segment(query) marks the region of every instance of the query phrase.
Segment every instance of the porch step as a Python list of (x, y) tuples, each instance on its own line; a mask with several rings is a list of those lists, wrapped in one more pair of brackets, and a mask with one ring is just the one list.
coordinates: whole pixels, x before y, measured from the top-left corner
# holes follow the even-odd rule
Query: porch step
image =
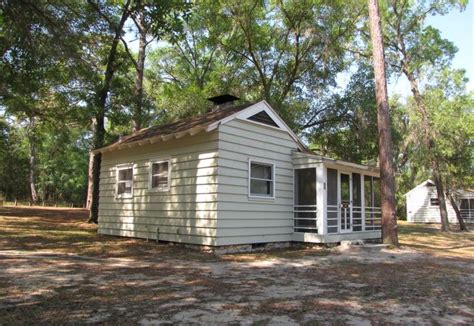
[(364, 240), (346, 240), (340, 242), (340, 245), (335, 248), (338, 251), (344, 251), (357, 248), (359, 249), (363, 249), (365, 251), (379, 251), (383, 249), (385, 249), (389, 247), (389, 245), (385, 244), (379, 244), (367, 243), (366, 244)]

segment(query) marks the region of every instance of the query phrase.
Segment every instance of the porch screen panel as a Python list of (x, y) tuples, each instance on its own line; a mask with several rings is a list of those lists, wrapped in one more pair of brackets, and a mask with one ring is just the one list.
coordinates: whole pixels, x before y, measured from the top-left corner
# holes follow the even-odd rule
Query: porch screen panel
[(353, 202), (352, 206), (353, 212), (353, 231), (362, 231), (362, 209), (361, 182), (361, 175), (357, 173), (353, 173), (352, 175), (353, 183), (352, 181), (353, 189)]
[(340, 192), (341, 200), (341, 204), (340, 208), (341, 212), (340, 217), (340, 224), (341, 230), (347, 230), (351, 228), (350, 221), (350, 190), (351, 192), (350, 185), (350, 175), (341, 173), (340, 176), (340, 186), (341, 190)]
[(372, 230), (379, 230), (381, 225), (381, 208), (380, 179), (375, 177), (368, 176), (364, 176), (364, 186), (365, 208), (365, 230), (371, 231)]
[(304, 232), (317, 233), (317, 213), (316, 206), (317, 204), (316, 199), (317, 195), (316, 188), (316, 168), (307, 168), (305, 169), (299, 169), (295, 170), (295, 192), (294, 227), (294, 232)]
[(327, 171), (327, 233), (338, 233), (338, 208), (339, 210), (338, 203), (338, 175), (337, 170), (328, 168)]
[(471, 223), (473, 223), (474, 221), (474, 199), (469, 199), (469, 216), (466, 222)]
[(470, 199), (464, 198), (460, 200), (460, 210), (461, 216), (465, 222), (470, 223), (474, 222), (474, 199)]

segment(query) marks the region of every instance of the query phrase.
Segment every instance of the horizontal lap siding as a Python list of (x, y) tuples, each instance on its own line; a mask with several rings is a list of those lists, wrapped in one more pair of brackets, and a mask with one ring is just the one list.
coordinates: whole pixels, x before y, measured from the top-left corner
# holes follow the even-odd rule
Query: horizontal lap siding
[[(430, 198), (437, 197), (437, 192), (435, 187), (424, 187), (420, 187), (411, 192), (407, 196), (407, 218), (408, 222), (417, 223), (440, 223), (440, 211), (438, 206), (430, 206)], [(453, 223), (457, 223), (456, 216), (454, 210), (448, 200), (445, 205), (447, 205), (448, 217), (449, 222)]]
[[(292, 152), (297, 149), (297, 145), (288, 133), (241, 120), (234, 120), (219, 127), (218, 186), (218, 198), (217, 245), (228, 245), (265, 242), (290, 241), (293, 230), (293, 175)], [(275, 164), (276, 195), (274, 200), (259, 200), (248, 197), (248, 165), (249, 159), (268, 161)]]
[[(218, 162), (217, 143), (217, 132), (184, 137), (180, 139), (141, 146), (103, 154), (101, 172), (99, 211), (99, 232), (103, 234), (156, 239), (158, 230), (159, 240), (207, 245), (215, 245), (217, 221), (217, 166)], [(148, 187), (149, 183), (149, 161), (171, 158), (171, 179), (170, 190), (166, 192), (149, 191)], [(133, 199), (115, 199), (116, 174), (115, 167), (119, 164), (134, 163)]]

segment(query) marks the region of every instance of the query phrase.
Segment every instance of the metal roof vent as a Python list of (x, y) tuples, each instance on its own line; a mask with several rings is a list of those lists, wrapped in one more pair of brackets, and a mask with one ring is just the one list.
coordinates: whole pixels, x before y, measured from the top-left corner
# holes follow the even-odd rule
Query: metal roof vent
[(240, 99), (241, 98), (228, 94), (222, 94), (224, 95), (220, 95), (206, 99), (214, 103), (214, 107), (212, 108), (212, 112), (232, 106), (234, 102)]

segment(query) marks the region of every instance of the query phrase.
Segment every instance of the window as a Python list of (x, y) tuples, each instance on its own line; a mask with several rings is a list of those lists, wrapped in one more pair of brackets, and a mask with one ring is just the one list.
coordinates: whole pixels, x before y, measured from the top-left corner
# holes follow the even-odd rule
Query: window
[(116, 197), (118, 198), (131, 198), (133, 195), (133, 165), (123, 165), (117, 167), (117, 174)]
[(274, 198), (274, 164), (270, 163), (259, 162), (253, 161), (249, 161), (249, 197), (261, 197)]
[(439, 201), (437, 197), (432, 197), (434, 198), (430, 198), (430, 206), (439, 206)]
[(152, 161), (150, 164), (150, 184), (149, 186), (150, 190), (163, 191), (168, 191), (170, 187), (170, 160), (163, 160), (159, 161)]

